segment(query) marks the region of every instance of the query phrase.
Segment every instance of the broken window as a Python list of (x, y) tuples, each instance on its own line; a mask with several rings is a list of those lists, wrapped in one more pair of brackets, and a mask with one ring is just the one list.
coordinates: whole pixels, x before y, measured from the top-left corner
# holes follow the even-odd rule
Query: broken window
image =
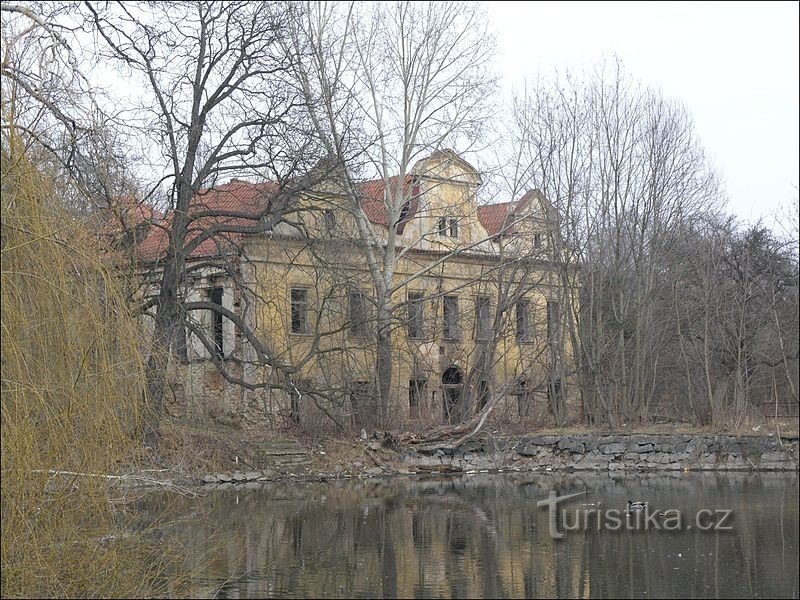
[(556, 348), (560, 346), (561, 330), (561, 314), (560, 303), (553, 301), (547, 301), (547, 328), (548, 340), (552, 348)]
[(476, 340), (488, 340), (491, 332), (491, 307), (489, 298), (485, 296), (478, 296), (475, 301), (476, 303)]
[(424, 314), (423, 294), (418, 292), (409, 292), (408, 297), (408, 332), (409, 338), (423, 338)]
[(292, 288), (290, 293), (291, 295), (291, 333), (308, 333), (308, 290), (304, 288)]
[(326, 210), (324, 214), (324, 218), (327, 231), (331, 231), (335, 228), (336, 224), (336, 218), (335, 213), (331, 210)]
[(351, 335), (358, 337), (366, 336), (367, 332), (367, 310), (365, 294), (360, 290), (350, 290), (349, 295), (349, 325)]
[(459, 334), (458, 329), (458, 296), (444, 296), (443, 301), (443, 337), (446, 339), (457, 339)]
[(530, 305), (528, 299), (520, 299), (516, 304), (516, 337), (518, 342), (527, 342), (531, 340), (530, 315)]
[[(211, 310), (211, 326), (212, 338), (217, 358), (224, 358), (224, 349), (223, 315), (215, 310)], [(223, 287), (214, 287), (209, 292), (209, 298), (210, 302), (223, 307)]]

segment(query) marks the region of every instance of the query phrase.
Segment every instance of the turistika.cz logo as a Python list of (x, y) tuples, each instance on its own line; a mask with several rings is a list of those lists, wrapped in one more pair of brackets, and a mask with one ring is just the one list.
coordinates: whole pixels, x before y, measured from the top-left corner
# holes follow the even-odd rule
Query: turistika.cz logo
[(733, 529), (732, 522), (732, 510), (703, 508), (690, 515), (678, 509), (657, 510), (646, 502), (628, 502), (625, 509), (602, 508), (600, 503), (579, 509), (569, 510), (558, 505), (588, 493), (584, 491), (560, 496), (554, 491), (550, 491), (548, 498), (537, 502), (537, 507), (547, 509), (549, 518), (548, 528), (551, 537), (555, 539), (564, 539), (566, 532), (585, 531), (662, 531), (671, 532), (695, 529), (702, 531), (729, 531)]

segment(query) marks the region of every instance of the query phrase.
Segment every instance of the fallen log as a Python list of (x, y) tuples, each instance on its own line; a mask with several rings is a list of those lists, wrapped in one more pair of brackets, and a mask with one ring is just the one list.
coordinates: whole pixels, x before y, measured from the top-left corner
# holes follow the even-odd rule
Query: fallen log
[[(465, 422), (453, 425), (436, 427), (420, 434), (407, 433), (399, 437), (402, 442), (411, 445), (419, 445), (418, 451), (422, 453), (430, 453), (440, 449), (453, 450), (479, 433), (498, 401), (498, 397), (496, 395), (480, 412)], [(436, 443), (449, 440), (460, 435), (456, 440), (443, 445)]]

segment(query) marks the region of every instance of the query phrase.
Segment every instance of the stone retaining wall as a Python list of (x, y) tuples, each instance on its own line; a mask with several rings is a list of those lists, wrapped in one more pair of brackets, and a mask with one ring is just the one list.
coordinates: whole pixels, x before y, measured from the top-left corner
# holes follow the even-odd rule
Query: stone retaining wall
[(425, 467), (444, 465), (460, 470), (506, 469), (521, 470), (570, 470), (617, 470), (630, 469), (663, 470), (746, 470), (785, 471), (798, 470), (798, 437), (780, 438), (775, 436), (675, 435), (641, 434), (619, 435), (578, 434), (574, 435), (529, 435), (505, 438), (491, 437), (470, 440), (455, 449), (441, 448), (431, 456), (407, 455), (404, 462)]

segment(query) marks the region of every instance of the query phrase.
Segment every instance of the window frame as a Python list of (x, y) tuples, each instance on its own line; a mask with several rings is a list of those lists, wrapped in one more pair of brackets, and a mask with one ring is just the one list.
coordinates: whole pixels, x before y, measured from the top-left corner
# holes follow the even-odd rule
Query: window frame
[[(310, 300), (309, 287), (301, 285), (292, 285), (289, 289), (289, 295), (290, 311), (289, 315), (290, 321), (290, 326), (289, 330), (291, 335), (310, 335), (310, 329), (309, 324)], [(303, 329), (299, 331), (294, 331), (295, 315), (295, 304), (294, 293), (297, 291), (301, 291), (305, 293), (305, 310), (303, 314)]]
[(559, 347), (561, 342), (562, 326), (562, 321), (563, 315), (561, 311), (561, 303), (557, 300), (548, 300), (546, 305), (547, 331), (547, 337), (549, 345), (554, 348)]
[[(347, 293), (348, 301), (347, 321), (348, 325), (348, 333), (350, 337), (357, 338), (367, 338), (369, 331), (368, 324), (369, 318), (366, 299), (367, 295), (361, 288), (349, 288)], [(353, 300), (355, 297), (359, 298), (361, 317), (358, 321), (354, 321), (353, 316), (353, 311), (354, 305)]]
[[(533, 342), (535, 336), (533, 326), (531, 322), (532, 311), (531, 310), (531, 302), (529, 298), (525, 297), (518, 299), (515, 303), (515, 338), (518, 343), (523, 344), (528, 344)], [(520, 307), (524, 307), (524, 311), (520, 312)], [(523, 328), (520, 327), (521, 324), (525, 324)]]
[(333, 232), (336, 227), (336, 215), (334, 211), (330, 209), (325, 209), (323, 219), (325, 224), (325, 228), (328, 233)]
[[(210, 310), (211, 316), (210, 328), (211, 336), (211, 341), (215, 349), (215, 354), (217, 358), (224, 359), (226, 355), (225, 350), (224, 317), (221, 313), (214, 310)], [(215, 285), (208, 289), (208, 294), (209, 302), (224, 308), (224, 286), (220, 285)]]
[[(444, 340), (459, 340), (461, 335), (459, 320), (459, 297), (456, 295), (449, 294), (451, 295), (444, 295), (442, 302), (442, 316), (443, 320), (442, 329), (442, 335)], [(453, 301), (452, 328), (448, 327), (448, 299)]]
[(449, 218), (449, 237), (454, 238), (459, 238), (459, 220), (456, 218)]
[[(477, 341), (489, 341), (492, 336), (492, 331), (493, 327), (491, 311), (491, 298), (486, 295), (477, 295), (474, 302), (475, 306), (475, 318), (474, 339)], [(481, 324), (483, 320), (481, 317), (481, 306), (485, 306), (487, 312), (486, 319), (486, 331), (484, 332)]]
[(407, 294), (407, 325), (406, 329), (408, 338), (418, 340), (425, 339), (424, 322), (425, 299), (423, 291), (409, 291)]

